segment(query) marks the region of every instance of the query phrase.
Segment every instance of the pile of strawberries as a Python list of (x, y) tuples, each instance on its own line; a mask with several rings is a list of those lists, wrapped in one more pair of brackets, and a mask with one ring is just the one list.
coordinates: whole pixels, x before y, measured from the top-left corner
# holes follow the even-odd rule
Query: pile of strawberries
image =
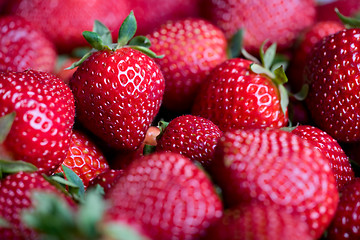
[(360, 156), (358, 148), (360, 141), (360, 20), (352, 17), (360, 10), (360, 2), (356, 0), (315, 1), (311, 0), (106, 0), (0, 0), (0, 239), (14, 240), (143, 239), (183, 240), (240, 239), (258, 240), (273, 239), (360, 239)]

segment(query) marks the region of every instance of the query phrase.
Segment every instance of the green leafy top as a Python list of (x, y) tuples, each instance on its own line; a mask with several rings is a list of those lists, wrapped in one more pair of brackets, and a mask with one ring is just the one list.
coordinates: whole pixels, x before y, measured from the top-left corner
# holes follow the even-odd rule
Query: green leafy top
[(83, 62), (93, 53), (97, 51), (105, 50), (105, 49), (109, 50), (114, 51), (123, 47), (129, 47), (137, 50), (142, 52), (150, 57), (155, 58), (162, 58), (163, 56), (159, 56), (149, 49), (151, 45), (149, 39), (144, 36), (135, 36), (137, 28), (137, 23), (133, 12), (132, 10), (123, 22), (119, 30), (118, 36), (117, 43), (113, 43), (111, 33), (109, 29), (103, 24), (96, 19), (93, 27), (93, 31), (83, 31), (83, 36), (92, 47), (92, 49), (88, 52), (77, 62), (76, 62), (66, 69), (72, 69), (78, 66)]
[(359, 28), (360, 26), (360, 21), (359, 17), (348, 17), (341, 14), (337, 8), (335, 8), (335, 11), (339, 18), (346, 28)]

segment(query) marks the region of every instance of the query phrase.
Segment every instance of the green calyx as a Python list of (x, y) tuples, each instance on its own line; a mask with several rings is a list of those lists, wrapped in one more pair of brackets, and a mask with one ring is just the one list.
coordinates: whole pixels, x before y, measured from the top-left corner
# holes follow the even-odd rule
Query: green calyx
[(3, 143), (5, 140), (10, 131), (16, 116), (16, 114), (15, 112), (11, 112), (11, 113), (5, 115), (1, 117), (0, 118), (0, 144), (4, 144)]
[(96, 19), (93, 27), (93, 31), (83, 31), (83, 36), (92, 47), (92, 49), (88, 52), (77, 62), (73, 64), (68, 69), (72, 69), (78, 66), (83, 62), (93, 53), (97, 51), (105, 50), (105, 49), (113, 51), (125, 47), (129, 47), (142, 52), (152, 58), (162, 58), (163, 55), (159, 56), (149, 49), (151, 45), (150, 40), (144, 36), (135, 36), (137, 28), (137, 21), (132, 10), (123, 22), (119, 30), (118, 36), (117, 43), (113, 43), (111, 33), (109, 29), (103, 24)]
[(335, 8), (335, 11), (337, 15), (346, 28), (359, 28), (360, 26), (360, 18), (359, 16), (353, 17), (348, 17), (341, 14), (337, 8)]

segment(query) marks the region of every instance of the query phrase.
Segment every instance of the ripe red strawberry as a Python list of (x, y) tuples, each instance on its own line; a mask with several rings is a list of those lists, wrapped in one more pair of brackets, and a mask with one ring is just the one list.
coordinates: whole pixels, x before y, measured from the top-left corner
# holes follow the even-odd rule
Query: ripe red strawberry
[(290, 213), (299, 215), (301, 221), (307, 222), (312, 237), (316, 239), (320, 237), (330, 222), (335, 213), (339, 198), (335, 180), (327, 159), (307, 141), (291, 133), (276, 129), (251, 129), (247, 130), (236, 130), (225, 133), (218, 143), (214, 160), (209, 168), (212, 176), (222, 189), (224, 201), (229, 207), (250, 202), (256, 200), (265, 205), (274, 204)]
[(0, 117), (15, 112), (16, 116), (10, 131), (5, 140), (2, 147), (12, 155), (13, 160), (22, 160), (33, 164), (38, 167), (40, 172), (49, 173), (53, 172), (62, 163), (66, 156), (70, 144), (71, 132), (74, 122), (75, 108), (73, 95), (69, 87), (63, 83), (60, 79), (48, 73), (30, 70), (22, 72), (0, 72)]
[(304, 222), (299, 220), (298, 216), (288, 213), (282, 209), (274, 206), (266, 206), (253, 201), (252, 203), (238, 206), (225, 210), (224, 214), (221, 220), (217, 221), (214, 225), (210, 227), (203, 239), (206, 240), (241, 240), (245, 239), (250, 240), (281, 239), (296, 240), (300, 239), (309, 240), (314, 239), (310, 236), (307, 224)]
[(166, 83), (163, 104), (167, 109), (180, 112), (190, 110), (199, 88), (211, 70), (216, 66), (226, 60), (226, 53), (227, 43), (224, 35), (221, 30), (205, 20), (190, 18), (176, 21), (170, 21), (156, 29), (148, 36), (152, 44), (150, 49), (159, 55), (164, 55), (164, 58), (156, 59), (164, 76)]
[(345, 186), (341, 193), (340, 201), (335, 215), (329, 228), (328, 229), (327, 239), (331, 240), (354, 239), (359, 239), (360, 235), (359, 228), (360, 230), (360, 207), (359, 209), (360, 201), (360, 180), (357, 178), (355, 181)]
[(329, 161), (330, 166), (332, 170), (336, 180), (338, 189), (341, 189), (345, 185), (350, 182), (354, 180), (354, 172), (351, 167), (349, 159), (341, 147), (336, 140), (332, 138), (329, 134), (315, 127), (307, 125), (300, 125), (290, 132), (295, 134), (306, 140), (310, 141), (320, 152), (324, 154)]
[(360, 46), (360, 29), (346, 29), (326, 37), (316, 45), (309, 57), (306, 67), (306, 76), (309, 86), (309, 92), (306, 100), (307, 106), (316, 125), (321, 129), (325, 131), (338, 141), (355, 141), (360, 140), (360, 118), (358, 100), (360, 89), (358, 65), (359, 58), (358, 49)]
[(120, 169), (107, 169), (107, 170), (101, 173), (94, 178), (89, 182), (89, 188), (92, 187), (96, 186), (98, 183), (103, 188), (106, 195), (112, 188), (116, 183), (119, 178), (123, 175), (124, 170)]
[(306, 30), (306, 31), (301, 37), (300, 44), (296, 49), (288, 70), (289, 82), (294, 92), (298, 92), (301, 88), (304, 83), (304, 70), (306, 63), (307, 56), (311, 53), (312, 49), (318, 41), (319, 42), (323, 38), (329, 35), (337, 32), (345, 28), (343, 25), (337, 21), (322, 21), (316, 23)]
[[(63, 164), (64, 165), (69, 168), (73, 171), (80, 177), (83, 182), (85, 189), (90, 184), (88, 183), (98, 175), (108, 170), (109, 168), (107, 161), (101, 151), (84, 133), (74, 130), (72, 133), (69, 150)], [(64, 172), (60, 166), (55, 172)]]
[(96, 21), (94, 29), (101, 32), (85, 32), (84, 35), (93, 45), (95, 51), (90, 52), (85, 61), (82, 59), (69, 84), (74, 94), (77, 108), (77, 118), (84, 126), (111, 146), (119, 150), (128, 151), (136, 150), (142, 144), (146, 131), (159, 111), (164, 90), (164, 79), (162, 74), (153, 59), (138, 50), (151, 54), (152, 52), (147, 48), (149, 41), (143, 37), (133, 38), (136, 30), (136, 21), (132, 12), (126, 19), (119, 32), (118, 44), (113, 45), (108, 28)]
[(4, 219), (10, 226), (10, 228), (0, 228), (0, 239), (15, 240), (26, 240), (39, 239), (38, 234), (33, 230), (27, 227), (22, 221), (22, 212), (33, 206), (32, 195), (37, 191), (55, 194), (60, 199), (67, 202), (71, 202), (72, 201), (47, 181), (43, 176), (38, 173), (30, 173), (20, 172), (18, 173), (9, 175), (0, 181), (0, 217)]
[(124, 172), (123, 176), (119, 178), (109, 195), (109, 200), (113, 207), (107, 211), (107, 221), (115, 221), (120, 217), (139, 224), (152, 239), (197, 239), (205, 233), (206, 229), (222, 216), (222, 204), (219, 198), (215, 192), (212, 184), (204, 172), (198, 168), (187, 158), (178, 153), (156, 153), (136, 159)]
[[(128, 5), (128, 1), (109, 0), (105, 1), (99, 0), (90, 1), (86, 0), (70, 0), (54, 1), (50, 3), (46, 0), (11, 0), (7, 7), (7, 13), (11, 15), (17, 15), (22, 17), (31, 22), (35, 25), (40, 27), (49, 39), (54, 42), (57, 48), (62, 52), (69, 52), (76, 47), (83, 46), (87, 44), (81, 35), (83, 31), (92, 29), (94, 20), (99, 20), (108, 26), (114, 34), (113, 37), (116, 37), (117, 30), (131, 9)], [(63, 19), (71, 19), (71, 21), (66, 21)]]
[(199, 117), (191, 115), (184, 115), (176, 118), (169, 122), (158, 139), (157, 142), (156, 151), (167, 151), (179, 153), (187, 157), (191, 160), (200, 162), (203, 166), (207, 166), (213, 159), (216, 145), (218, 140), (222, 136), (222, 131), (213, 123), (209, 120)]
[(232, 129), (255, 128), (263, 128), (267, 127), (278, 128), (285, 126), (287, 123), (287, 105), (283, 106), (282, 102), (287, 96), (281, 95), (281, 91), (280, 86), (271, 80), (271, 78), (264, 74), (259, 74), (252, 71), (250, 66), (253, 62), (240, 58), (228, 60), (218, 66), (210, 73), (209, 77), (201, 88), (193, 106), (192, 114), (207, 118), (217, 125), (224, 132)]
[(262, 43), (267, 39), (273, 43), (277, 42), (281, 50), (291, 47), (298, 34), (304, 29), (309, 26), (314, 22), (315, 14), (315, 4), (313, 0), (290, 0), (286, 1), (280, 0), (260, 0), (256, 1), (238, 0), (210, 0), (205, 7), (207, 13), (207, 17), (223, 30), (228, 40), (241, 28), (245, 28), (244, 47), (251, 53), (257, 53)]
[(57, 57), (55, 47), (40, 29), (33, 25), (29, 22), (22, 18), (17, 16), (2, 16), (0, 19), (0, 43), (2, 47), (0, 49), (0, 70), (5, 71), (18, 71), (20, 72), (29, 69), (48, 72), (52, 72), (54, 70), (56, 58)]

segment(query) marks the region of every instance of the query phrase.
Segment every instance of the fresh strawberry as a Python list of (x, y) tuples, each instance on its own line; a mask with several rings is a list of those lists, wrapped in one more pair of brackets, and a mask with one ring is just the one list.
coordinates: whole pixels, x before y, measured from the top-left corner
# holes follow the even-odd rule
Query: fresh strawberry
[(205, 20), (192, 18), (175, 21), (170, 21), (156, 29), (148, 36), (152, 44), (150, 49), (159, 55), (164, 55), (164, 58), (156, 59), (164, 76), (166, 83), (163, 104), (166, 108), (175, 111), (182, 112), (190, 110), (199, 88), (211, 70), (216, 66), (226, 60), (226, 53), (227, 43), (224, 35), (220, 29)]
[(341, 31), (326, 37), (315, 46), (309, 57), (306, 67), (306, 78), (309, 85), (309, 91), (306, 102), (312, 118), (318, 127), (329, 134), (338, 141), (356, 141), (360, 140), (360, 117), (358, 103), (358, 99), (360, 88), (358, 64), (359, 58), (358, 54), (360, 29), (345, 29)]
[(251, 240), (280, 239), (294, 240), (303, 239), (309, 240), (314, 239), (310, 236), (307, 224), (304, 222), (299, 220), (298, 216), (289, 213), (275, 206), (266, 206), (253, 201), (252, 203), (238, 206), (225, 210), (224, 214), (221, 220), (220, 220), (210, 227), (206, 235), (203, 239), (206, 240), (244, 240), (242, 239)]
[(176, 118), (169, 122), (168, 124), (160, 135), (157, 141), (156, 151), (167, 151), (179, 153), (193, 161), (198, 161), (204, 166), (208, 165), (213, 159), (216, 145), (218, 140), (222, 136), (222, 131), (213, 123), (209, 120), (199, 117), (191, 115), (184, 115)]
[(360, 239), (360, 233), (359, 231), (360, 227), (360, 207), (359, 209), (360, 201), (360, 181), (357, 177), (355, 181), (345, 186), (342, 190), (340, 199), (339, 204), (334, 217), (331, 224), (328, 229), (327, 239), (331, 240), (354, 239)]
[(247, 130), (236, 130), (225, 133), (218, 143), (214, 159), (210, 167), (210, 174), (222, 189), (224, 201), (229, 207), (248, 203), (255, 200), (265, 205), (274, 204), (285, 210), (289, 213), (299, 215), (301, 221), (307, 222), (312, 237), (316, 238), (320, 237), (330, 222), (335, 213), (339, 198), (335, 179), (327, 159), (310, 143), (294, 134), (277, 129), (251, 129)]
[(73, 95), (69, 87), (58, 78), (53, 75), (43, 72), (30, 70), (22, 72), (0, 72), (0, 116), (15, 113), (15, 118), (11, 127), (10, 131), (2, 144), (2, 148), (10, 154), (14, 160), (22, 160), (33, 164), (38, 167), (40, 172), (50, 173), (57, 169), (65, 158), (69, 148), (71, 136), (71, 132), (74, 122), (75, 108)]
[(195, 165), (187, 158), (179, 154), (166, 152), (164, 153), (156, 153), (136, 159), (124, 172), (123, 176), (119, 178), (109, 195), (109, 200), (112, 208), (108, 210), (107, 216), (108, 221), (115, 221), (119, 218), (127, 218), (128, 221), (138, 223), (152, 239), (197, 239), (205, 233), (206, 229), (222, 216), (222, 204), (211, 183), (206, 174)]
[(329, 134), (313, 126), (305, 125), (300, 125), (290, 132), (299, 136), (304, 139), (310, 141), (319, 151), (325, 155), (328, 160), (336, 180), (338, 189), (341, 189), (345, 185), (350, 182), (354, 180), (354, 172), (351, 167), (349, 159), (341, 147), (336, 140), (332, 138)]
[(227, 38), (230, 39), (241, 28), (245, 29), (244, 46), (248, 52), (255, 54), (257, 53), (262, 43), (267, 39), (272, 43), (278, 43), (280, 51), (291, 47), (298, 34), (304, 29), (309, 26), (314, 22), (315, 14), (315, 4), (313, 0), (289, 0), (285, 1), (281, 0), (260, 0), (256, 1), (238, 0), (209, 0), (205, 7), (207, 17), (224, 31)]
[(0, 227), (0, 239), (15, 240), (26, 240), (39, 239), (38, 235), (34, 230), (27, 227), (22, 221), (22, 212), (30, 208), (34, 204), (32, 200), (32, 195), (38, 192), (52, 193), (65, 202), (71, 202), (71, 200), (47, 181), (40, 173), (32, 173), (20, 172), (18, 173), (9, 175), (0, 181), (0, 217), (4, 219), (10, 226), (5, 228)]
[(207, 118), (217, 125), (223, 132), (233, 129), (258, 128), (264, 128), (268, 127), (275, 128), (279, 128), (284, 126), (288, 123), (287, 114), (288, 95), (282, 84), (287, 81), (286, 76), (280, 73), (283, 67), (276, 68), (276, 74), (272, 72), (268, 69), (272, 64), (275, 54), (276, 45), (274, 44), (264, 53), (261, 47), (262, 62), (266, 69), (263, 68), (249, 60), (238, 58), (230, 59), (219, 65), (211, 72), (207, 80), (202, 86), (195, 100), (192, 110), (192, 114)]
[[(98, 175), (108, 170), (109, 168), (107, 161), (98, 146), (95, 145), (86, 135), (79, 131), (75, 130), (72, 133), (69, 150), (63, 164), (64, 165), (69, 168), (73, 171), (80, 177), (86, 189), (89, 184), (89, 182), (93, 179)], [(63, 172), (61, 166), (54, 172)]]
[(143, 141), (146, 131), (159, 111), (164, 90), (164, 78), (157, 65), (150, 57), (140, 51), (156, 56), (148, 49), (149, 45), (148, 39), (144, 37), (133, 37), (136, 31), (136, 21), (132, 11), (120, 29), (117, 44), (113, 44), (108, 28), (96, 21), (94, 28), (95, 32), (84, 32), (84, 36), (95, 48), (81, 60), (78, 67), (69, 83), (75, 97), (77, 110), (77, 118), (84, 126), (112, 147), (124, 151), (135, 151)]
[(304, 70), (306, 63), (307, 56), (311, 53), (312, 49), (318, 41), (319, 42), (323, 38), (329, 35), (337, 32), (345, 28), (340, 22), (334, 21), (322, 21), (316, 23), (306, 30), (306, 32), (300, 37), (300, 41), (299, 45), (296, 49), (288, 70), (289, 83), (292, 87), (292, 91), (296, 92), (300, 91), (301, 88), (304, 83)]
[(111, 30), (115, 39), (116, 33), (122, 22), (131, 10), (128, 5), (128, 1), (124, 0), (109, 0), (105, 1), (99, 0), (90, 1), (86, 0), (70, 0), (54, 1), (50, 4), (48, 0), (10, 0), (7, 9), (7, 13), (11, 15), (17, 15), (22, 17), (31, 22), (42, 30), (56, 46), (60, 52), (70, 52), (76, 47), (84, 46), (87, 44), (80, 33), (86, 30), (91, 30), (95, 20), (99, 20), (108, 26)]
[(43, 32), (34, 25), (22, 18), (17, 16), (2, 16), (0, 19), (0, 45), (2, 46), (0, 49), (0, 71), (16, 71), (20, 72), (29, 69), (48, 72), (52, 72), (54, 70), (56, 58), (56, 49), (52, 42), (47, 38)]
[(112, 188), (116, 183), (119, 178), (123, 175), (124, 170), (120, 169), (107, 169), (107, 170), (101, 173), (94, 178), (89, 182), (89, 188), (94, 187), (98, 184), (104, 189), (104, 193), (107, 194)]

